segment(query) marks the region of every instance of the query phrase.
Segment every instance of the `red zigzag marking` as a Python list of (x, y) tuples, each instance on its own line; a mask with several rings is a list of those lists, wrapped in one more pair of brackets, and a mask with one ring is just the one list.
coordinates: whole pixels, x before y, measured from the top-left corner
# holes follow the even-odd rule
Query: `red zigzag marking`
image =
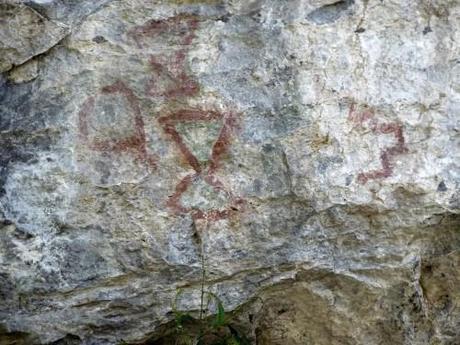
[(396, 145), (384, 149), (380, 151), (380, 161), (383, 168), (365, 172), (358, 173), (358, 182), (364, 184), (373, 179), (386, 178), (392, 176), (394, 169), (393, 164), (393, 160), (395, 156), (409, 152), (408, 151), (403, 132), (403, 128), (401, 124), (395, 122), (387, 123), (380, 123), (374, 118), (375, 114), (374, 110), (368, 109), (357, 113), (355, 109), (355, 104), (350, 105), (349, 117), (348, 115), (349, 120), (363, 128), (366, 121), (370, 124), (369, 128), (376, 134), (393, 134), (396, 140)]

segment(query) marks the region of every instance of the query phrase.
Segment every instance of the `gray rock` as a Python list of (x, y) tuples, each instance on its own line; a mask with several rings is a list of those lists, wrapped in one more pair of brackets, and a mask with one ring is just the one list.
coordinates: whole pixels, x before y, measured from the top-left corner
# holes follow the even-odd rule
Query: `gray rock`
[(217, 295), (232, 314), (232, 323), (255, 344), (272, 345), (325, 344), (458, 345), (460, 337), (460, 167), (460, 41), (460, 1), (440, 1), (222, 0), (36, 1), (3, 1), (0, 6), (0, 171), (0, 344), (137, 344), (166, 337), (173, 324), (173, 307), (198, 315), (202, 285)]
[(68, 32), (67, 27), (61, 23), (49, 20), (31, 8), (22, 4), (9, 1), (0, 1), (0, 73), (8, 70), (16, 65), (20, 65), (34, 57), (45, 52), (62, 40)]

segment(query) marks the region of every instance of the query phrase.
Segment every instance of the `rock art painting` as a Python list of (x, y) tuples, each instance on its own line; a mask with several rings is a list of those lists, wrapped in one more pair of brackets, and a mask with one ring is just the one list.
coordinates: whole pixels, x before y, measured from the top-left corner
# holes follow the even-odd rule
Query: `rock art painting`
[(146, 94), (153, 96), (163, 96), (169, 99), (176, 97), (188, 97), (196, 95), (199, 90), (199, 84), (186, 72), (186, 58), (198, 27), (199, 21), (196, 16), (186, 16), (182, 15), (173, 17), (165, 20), (150, 20), (146, 23), (140, 26), (135, 27), (129, 31), (128, 36), (134, 40), (140, 49), (153, 45), (155, 41), (159, 41), (166, 35), (175, 46), (166, 52), (157, 54), (152, 54), (149, 61), (150, 67), (154, 75), (149, 81), (146, 86)]
[(460, 345), (460, 0), (122, 0), (0, 0), (0, 121), (0, 345), (48, 345), (193, 344), (309, 345)]
[(381, 165), (381, 169), (372, 170), (359, 173), (357, 179), (360, 184), (365, 184), (371, 180), (388, 178), (393, 175), (394, 168), (393, 163), (396, 156), (407, 153), (408, 151), (405, 141), (402, 124), (395, 122), (381, 122), (376, 118), (374, 109), (358, 107), (353, 103), (350, 107), (348, 118), (356, 127), (370, 129), (375, 135), (393, 135), (395, 139), (395, 145), (382, 149), (379, 154)]
[(155, 156), (148, 152), (144, 122), (141, 113), (137, 98), (132, 90), (122, 81), (118, 81), (113, 84), (103, 87), (100, 91), (100, 95), (116, 95), (125, 99), (129, 106), (130, 113), (128, 114), (132, 121), (133, 127), (133, 133), (127, 137), (103, 139), (99, 138), (91, 138), (90, 128), (89, 127), (90, 117), (94, 115), (96, 98), (91, 96), (85, 101), (80, 110), (78, 118), (79, 134), (81, 142), (92, 150), (102, 152), (112, 152), (116, 153), (127, 152), (132, 154), (136, 160), (146, 164), (150, 169), (155, 169), (157, 164)]
[[(166, 202), (167, 207), (175, 214), (181, 214), (190, 213), (194, 219), (220, 220), (229, 217), (233, 212), (238, 211), (244, 202), (235, 196), (215, 175), (224, 156), (228, 151), (232, 136), (237, 128), (237, 114), (232, 111), (223, 112), (215, 110), (204, 110), (191, 107), (185, 107), (166, 115), (161, 114), (158, 123), (168, 137), (176, 146), (186, 161), (195, 172), (181, 179), (176, 186), (173, 194)], [(145, 88), (145, 96), (155, 98), (162, 97), (166, 103), (180, 101), (184, 103), (188, 99), (199, 95), (200, 88), (198, 83), (187, 71), (187, 66), (186, 58), (199, 24), (198, 17), (181, 15), (163, 20), (149, 20), (144, 24), (128, 30), (127, 37), (133, 40), (139, 49), (149, 48), (162, 39), (167, 35), (168, 41), (172, 42), (172, 47), (163, 53), (151, 54), (148, 63), (151, 69), (152, 75)], [(81, 139), (91, 150), (105, 152), (131, 152), (137, 160), (144, 162), (152, 169), (157, 168), (157, 160), (147, 149), (145, 127), (138, 100), (133, 91), (121, 80), (115, 83), (101, 88), (101, 94), (117, 94), (126, 99), (131, 109), (134, 126), (134, 134), (126, 138), (101, 140), (90, 138), (88, 119), (94, 111), (96, 101), (95, 97), (89, 97), (83, 104), (79, 113), (79, 130)], [(222, 126), (216, 140), (212, 145), (210, 156), (204, 167), (188, 147), (176, 126), (185, 123), (209, 122), (216, 120), (220, 121)], [(184, 206), (181, 202), (182, 197), (198, 178), (216, 191), (225, 195), (228, 205), (217, 209), (203, 209)]]
[[(220, 162), (227, 151), (231, 141), (231, 137), (236, 128), (236, 114), (231, 111), (225, 113), (215, 110), (204, 110), (191, 107), (186, 107), (160, 117), (159, 122), (164, 131), (175, 144), (186, 161), (196, 173), (184, 177), (176, 186), (174, 194), (167, 200), (167, 205), (175, 214), (189, 213), (196, 219), (204, 219), (215, 220), (227, 218), (233, 211), (237, 211), (243, 202), (234, 196), (215, 175)], [(150, 56), (149, 63), (154, 74), (147, 84), (146, 93), (153, 97), (161, 96), (168, 102), (175, 102), (180, 101), (184, 103), (189, 98), (199, 95), (199, 85), (186, 70), (186, 57), (195, 36), (199, 21), (196, 16), (178, 16), (160, 21), (152, 20), (131, 30), (128, 35), (134, 39), (140, 48), (150, 44), (154, 44), (153, 39), (159, 39), (166, 34), (175, 44), (175, 51)], [(207, 167), (203, 168), (198, 159), (187, 146), (176, 126), (182, 123), (211, 122), (215, 120), (222, 120), (222, 127), (217, 138), (212, 147), (212, 152)], [(199, 177), (212, 188), (225, 194), (229, 202), (229, 207), (205, 210), (182, 206), (181, 201), (182, 196)]]
[[(225, 188), (224, 184), (215, 176), (215, 172), (219, 169), (221, 160), (227, 152), (231, 141), (231, 137), (236, 128), (236, 121), (235, 114), (230, 112), (226, 113), (222, 113), (215, 111), (206, 111), (194, 109), (184, 109), (158, 119), (164, 131), (175, 143), (177, 147), (188, 164), (192, 167), (195, 172), (187, 176), (180, 181), (175, 188), (175, 192), (168, 201), (167, 205), (177, 213), (191, 213), (195, 219), (200, 219), (217, 220), (229, 217), (233, 211), (238, 211), (240, 206), (244, 204), (243, 200), (235, 197), (229, 189)], [(204, 169), (197, 158), (187, 146), (180, 134), (176, 129), (176, 125), (180, 123), (195, 122), (199, 121), (208, 122), (215, 120), (222, 120), (223, 122), (218, 138), (213, 145), (211, 156), (206, 168)], [(189, 208), (182, 206), (180, 200), (182, 196), (198, 177), (202, 177), (205, 182), (218, 191), (223, 191), (227, 196), (230, 201), (229, 206), (222, 210), (216, 210), (214, 209), (207, 211)]]

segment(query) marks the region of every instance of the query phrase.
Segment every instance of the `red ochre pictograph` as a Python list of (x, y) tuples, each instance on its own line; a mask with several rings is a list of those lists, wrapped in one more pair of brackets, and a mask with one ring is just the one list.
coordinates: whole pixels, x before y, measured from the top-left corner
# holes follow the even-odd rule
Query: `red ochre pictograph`
[(348, 119), (357, 126), (364, 128), (369, 128), (374, 134), (392, 134), (396, 141), (395, 145), (384, 149), (380, 151), (380, 158), (382, 168), (366, 172), (362, 172), (358, 174), (358, 182), (364, 184), (371, 180), (391, 177), (393, 173), (393, 161), (395, 156), (407, 153), (408, 149), (405, 143), (402, 124), (396, 122), (384, 123), (380, 123), (375, 117), (375, 111), (368, 108), (358, 111), (354, 102), (350, 107)]
[(149, 41), (162, 35), (168, 35), (168, 38), (175, 38), (174, 43), (179, 48), (171, 49), (171, 53), (165, 54), (151, 55), (149, 62), (152, 70), (156, 76), (162, 76), (164, 85), (160, 85), (157, 77), (150, 79), (146, 87), (146, 93), (151, 96), (162, 96), (168, 99), (179, 97), (190, 97), (196, 95), (199, 91), (199, 84), (188, 75), (186, 71), (186, 58), (198, 27), (199, 21), (196, 16), (188, 15), (180, 15), (164, 20), (151, 20), (144, 24), (131, 29), (128, 34), (137, 44), (139, 48), (144, 48)]
[[(243, 200), (236, 197), (230, 192), (218, 178), (215, 173), (219, 169), (221, 160), (228, 151), (232, 136), (237, 127), (236, 115), (232, 112), (222, 112), (214, 110), (206, 110), (187, 107), (159, 118), (159, 123), (163, 130), (176, 145), (184, 159), (194, 171), (179, 181), (172, 196), (167, 200), (167, 206), (177, 214), (191, 214), (194, 219), (218, 220), (227, 218), (244, 204)], [(151, 55), (149, 62), (154, 75), (147, 84), (146, 93), (154, 98), (160, 96), (171, 102), (183, 101), (199, 94), (200, 89), (199, 85), (186, 71), (186, 57), (194, 38), (199, 25), (198, 17), (191, 15), (180, 15), (164, 20), (151, 20), (143, 25), (134, 28), (127, 34), (136, 42), (139, 47), (143, 48), (154, 39), (163, 35), (168, 35), (168, 39), (174, 42), (177, 48), (170, 53)], [(222, 126), (217, 139), (213, 145), (210, 158), (206, 167), (202, 167), (198, 159), (187, 146), (175, 125), (182, 123), (211, 122), (216, 120), (222, 121)], [(229, 201), (228, 206), (224, 209), (211, 209), (206, 211), (189, 207), (184, 207), (181, 202), (182, 197), (197, 179), (201, 179), (214, 189), (225, 193)]]
[[(177, 147), (188, 164), (192, 167), (195, 172), (184, 177), (176, 186), (174, 194), (168, 200), (167, 205), (177, 214), (186, 213), (190, 213), (194, 219), (218, 220), (227, 218), (244, 204), (243, 200), (234, 196), (215, 175), (220, 166), (220, 162), (229, 149), (232, 135), (237, 127), (236, 118), (235, 114), (231, 112), (226, 113), (222, 113), (215, 111), (207, 111), (195, 109), (183, 109), (166, 116), (161, 117), (159, 121), (165, 133), (176, 143)], [(176, 125), (180, 123), (195, 122), (199, 121), (208, 122), (221, 119), (223, 123), (217, 139), (213, 145), (209, 162), (205, 171), (196, 157), (187, 146), (179, 133), (176, 129)], [(186, 208), (181, 205), (181, 196), (190, 188), (194, 181), (201, 177), (208, 184), (216, 190), (224, 192), (230, 201), (228, 207), (222, 210), (217, 210), (213, 209), (206, 211), (190, 208)]]
[[(203, 219), (216, 221), (230, 217), (234, 212), (239, 211), (244, 204), (244, 200), (235, 197), (231, 191), (226, 188), (216, 175), (216, 171), (220, 168), (220, 163), (224, 156), (228, 152), (232, 137), (237, 127), (237, 117), (235, 113), (184, 107), (184, 108), (160, 117), (159, 123), (163, 130), (176, 145), (181, 154), (194, 171), (179, 181), (176, 186), (175, 190), (166, 203), (169, 208), (176, 214), (190, 214), (194, 220)], [(152, 46), (161, 35), (167, 35), (168, 41), (173, 43), (168, 53), (150, 54), (149, 63), (153, 76), (147, 83), (145, 90), (146, 95), (153, 97), (161, 97), (173, 103), (184, 103), (187, 99), (199, 94), (200, 88), (198, 83), (186, 71), (186, 57), (194, 38), (199, 25), (198, 17), (191, 15), (180, 15), (164, 20), (150, 20), (144, 24), (133, 28), (127, 33), (127, 37), (132, 39), (141, 50)], [(95, 98), (91, 97), (86, 100), (79, 113), (79, 129), (81, 139), (92, 149), (98, 151), (125, 152), (132, 152), (138, 160), (145, 162), (152, 168), (156, 168), (156, 161), (153, 155), (148, 154), (147, 149), (145, 131), (138, 100), (133, 91), (121, 81), (112, 84), (101, 89), (103, 94), (119, 94), (126, 98), (133, 112), (135, 132), (132, 136), (116, 140), (90, 140), (88, 128), (88, 118), (95, 108)], [(189, 148), (175, 126), (181, 123), (210, 122), (216, 120), (222, 121), (222, 126), (217, 139), (212, 146), (210, 158), (204, 168)], [(229, 201), (226, 208), (204, 210), (182, 206), (181, 199), (184, 194), (193, 184), (197, 179), (201, 179), (215, 190), (224, 193)]]
[(137, 98), (132, 90), (121, 81), (118, 81), (113, 84), (106, 86), (101, 89), (101, 94), (118, 94), (126, 99), (132, 111), (131, 115), (134, 125), (134, 133), (128, 137), (117, 139), (90, 139), (88, 124), (89, 118), (94, 111), (96, 99), (91, 96), (85, 101), (79, 113), (78, 119), (79, 133), (81, 141), (85, 143), (91, 150), (102, 152), (116, 152), (114, 153), (128, 152), (132, 153), (137, 160), (145, 164), (152, 169), (156, 168), (156, 160), (154, 156), (148, 153), (144, 122), (142, 118), (140, 109)]

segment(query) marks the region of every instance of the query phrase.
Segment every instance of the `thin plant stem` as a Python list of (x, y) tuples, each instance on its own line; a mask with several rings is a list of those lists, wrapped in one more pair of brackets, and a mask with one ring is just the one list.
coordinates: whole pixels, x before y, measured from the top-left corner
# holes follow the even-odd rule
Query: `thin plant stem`
[[(206, 263), (205, 261), (204, 244), (202, 237), (200, 243), (201, 251), (201, 268), (202, 272), (201, 283), (201, 289), (200, 310), (200, 320), (202, 320), (204, 315), (204, 303), (205, 289), (206, 273), (206, 269), (205, 265)], [(205, 222), (204, 233), (207, 233), (208, 227), (208, 220), (206, 216), (205, 218)]]

